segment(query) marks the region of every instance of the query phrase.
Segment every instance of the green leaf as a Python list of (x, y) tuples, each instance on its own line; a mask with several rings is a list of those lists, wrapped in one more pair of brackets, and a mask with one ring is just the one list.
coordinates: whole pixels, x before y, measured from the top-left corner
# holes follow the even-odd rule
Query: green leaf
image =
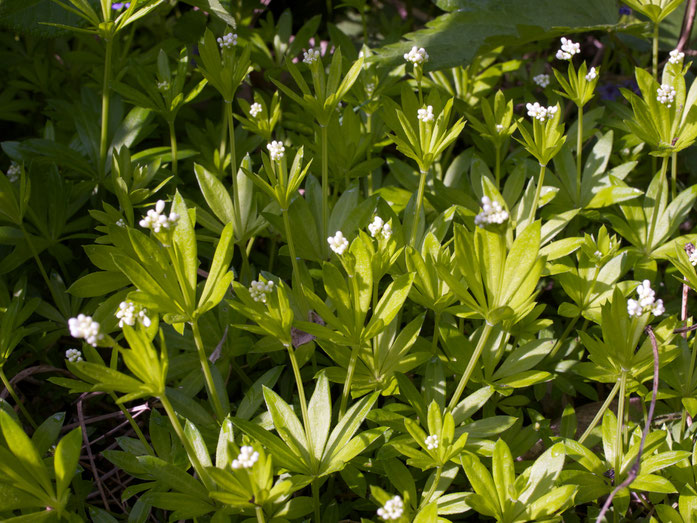
[(47, 471), (35, 447), (17, 422), (4, 410), (0, 410), (0, 429), (3, 435), (8, 448), (23, 468), (27, 477), (32, 479), (41, 486), (44, 491), (50, 495), (56, 495)]
[(232, 201), (227, 189), (218, 178), (201, 165), (194, 163), (194, 171), (204, 197), (208, 205), (219, 220), (224, 224), (234, 222), (234, 209)]
[(402, 307), (410, 291), (414, 277), (414, 273), (399, 275), (388, 287), (378, 303), (373, 315), (370, 320), (364, 333), (365, 339), (370, 339), (386, 328), (391, 322)]
[[(214, 255), (212, 264), (198, 303), (198, 308), (201, 313), (214, 307), (221, 301), (232, 279), (232, 274), (227, 272), (233, 255), (233, 227), (232, 223), (228, 223), (223, 230)], [(219, 284), (222, 280), (225, 284), (221, 289)], [(228, 278), (224, 279), (225, 273), (229, 274)]]
[(324, 372), (320, 372), (316, 382), (315, 391), (308, 404), (308, 410), (310, 417), (310, 433), (312, 437), (312, 449), (316, 458), (320, 461), (324, 451), (324, 447), (328, 437), (331, 424), (332, 407), (328, 380)]
[(130, 281), (125, 275), (119, 272), (107, 271), (99, 271), (94, 273), (88, 274), (77, 280), (66, 291), (80, 298), (100, 297), (121, 289), (129, 285)]
[(172, 210), (179, 215), (179, 219), (176, 225), (173, 236), (173, 244), (177, 257), (177, 262), (180, 267), (181, 273), (184, 281), (180, 281), (180, 285), (187, 300), (187, 305), (193, 306), (196, 286), (198, 262), (197, 255), (197, 245), (194, 230), (194, 226), (189, 215), (188, 209), (180, 193), (177, 191), (172, 203)]
[(291, 450), (305, 463), (310, 463), (310, 458), (305, 430), (296, 415), (287, 403), (277, 394), (264, 386), (263, 391), (265, 402), (273, 420), (275, 429)]
[(57, 495), (59, 499), (63, 497), (64, 493), (68, 488), (77, 471), (77, 466), (80, 455), (82, 444), (82, 432), (81, 427), (76, 427), (60, 440), (56, 448), (54, 459), (54, 466), (56, 481), (56, 487)]

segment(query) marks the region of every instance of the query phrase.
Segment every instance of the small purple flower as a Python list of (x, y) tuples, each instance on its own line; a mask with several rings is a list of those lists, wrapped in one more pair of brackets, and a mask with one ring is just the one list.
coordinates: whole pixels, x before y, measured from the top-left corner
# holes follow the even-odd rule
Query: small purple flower
[(619, 14), (620, 16), (625, 15), (631, 15), (632, 13), (632, 9), (626, 6), (623, 6), (619, 8)]
[(112, 3), (112, 10), (116, 10), (127, 9), (130, 7), (130, 2), (114, 2), (116, 3)]
[(597, 91), (600, 95), (603, 100), (611, 101), (615, 101), (619, 97), (620, 93), (618, 86), (615, 84), (605, 84), (597, 87)]

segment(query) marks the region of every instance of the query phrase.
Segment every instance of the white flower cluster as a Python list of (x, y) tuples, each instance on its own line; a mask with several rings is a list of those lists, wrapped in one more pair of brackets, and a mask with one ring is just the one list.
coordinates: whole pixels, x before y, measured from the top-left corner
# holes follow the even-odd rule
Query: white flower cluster
[(415, 45), (409, 52), (404, 54), (404, 59), (409, 62), (415, 65), (424, 63), (429, 60), (429, 56), (424, 48), (417, 48)]
[(328, 237), (328, 242), (332, 251), (339, 255), (342, 255), (348, 247), (349, 243), (341, 231), (337, 231), (333, 237)]
[(272, 161), (279, 161), (283, 158), (285, 150), (283, 143), (280, 141), (275, 141), (275, 140), (270, 143), (266, 145)]
[(71, 336), (78, 338), (84, 338), (87, 343), (96, 347), (98, 342), (103, 338), (103, 334), (100, 333), (100, 324), (92, 319), (93, 318), (80, 313), (77, 317), (69, 319), (68, 324)]
[(303, 62), (309, 65), (313, 64), (320, 59), (320, 51), (313, 48), (310, 48), (309, 50), (303, 53)]
[(585, 76), (586, 81), (591, 81), (596, 79), (597, 77), (597, 72), (595, 67), (591, 67), (590, 69)]
[(249, 111), (250, 115), (254, 118), (262, 111), (262, 106), (258, 102), (254, 102), (250, 107)]
[(267, 300), (267, 295), (273, 291), (274, 285), (273, 281), (264, 282), (255, 280), (250, 283), (249, 292), (252, 298), (256, 302), (260, 302), (265, 304)]
[(429, 104), (425, 109), (423, 108), (417, 110), (417, 119), (425, 123), (432, 122), (434, 119), (433, 107)]
[(649, 280), (644, 280), (637, 288), (638, 300), (628, 299), (627, 304), (627, 309), (629, 317), (640, 316), (645, 312), (650, 312), (655, 316), (662, 315), (665, 311), (662, 299), (655, 300), (655, 291), (651, 288)]
[(386, 239), (388, 239), (391, 237), (392, 231), (391, 227), (389, 223), (385, 223), (383, 219), (376, 215), (374, 219), (368, 227), (370, 233), (373, 238), (375, 238), (381, 235)]
[(499, 202), (495, 201), (492, 202), (490, 198), (484, 195), (481, 200), (482, 211), (475, 217), (475, 224), (482, 228), (487, 224), (500, 224), (507, 220), (509, 216), (508, 212), (504, 210)]
[(662, 84), (657, 90), (657, 101), (667, 106), (667, 107), (671, 107), (675, 97), (676, 91), (673, 87), (668, 84)]
[(525, 104), (528, 111), (528, 115), (542, 122), (553, 117), (556, 113), (559, 107), (555, 106), (551, 106), (545, 107), (540, 105), (538, 101), (533, 104), (529, 103)]
[(569, 39), (562, 37), (560, 41), (561, 41), (561, 47), (556, 54), (556, 58), (560, 60), (571, 60), (574, 55), (580, 53), (580, 44), (576, 43)]
[(163, 229), (170, 229), (175, 226), (179, 219), (179, 215), (174, 212), (170, 212), (169, 216), (162, 214), (165, 207), (165, 202), (162, 200), (158, 200), (155, 206), (155, 209), (150, 209), (144, 218), (140, 220), (139, 225), (144, 228), (152, 229), (155, 233), (159, 233)]
[(120, 227), (126, 227), (126, 223), (124, 219), (123, 218), (119, 218), (114, 224)]
[(226, 34), (221, 37), (217, 38), (217, 41), (221, 49), (228, 49), (232, 47), (237, 45), (237, 35), (231, 32)]
[(501, 133), (504, 129), (504, 125), (502, 124), (496, 124), (496, 129), (498, 133)]
[(169, 87), (169, 82), (165, 81), (160, 81), (162, 82), (157, 82), (157, 88), (162, 91), (167, 90)]
[(550, 81), (550, 76), (547, 74), (542, 73), (533, 77), (533, 82), (542, 88), (546, 88), (549, 85)]
[(669, 52), (669, 62), (672, 64), (678, 65), (679, 64), (683, 61), (685, 54), (677, 49), (675, 49)]
[(8, 168), (6, 174), (9, 181), (13, 183), (17, 181), (21, 172), (21, 168), (17, 163), (13, 161)]
[(83, 361), (82, 354), (80, 350), (73, 348), (69, 349), (67, 349), (65, 353), (65, 357), (69, 362), (74, 363), (79, 361)]
[(433, 450), (438, 448), (439, 446), (439, 439), (437, 435), (429, 435), (425, 440), (425, 444), (428, 450)]
[(378, 516), (384, 520), (396, 520), (400, 518), (403, 514), (404, 510), (404, 505), (401, 496), (396, 496), (386, 502), (384, 506), (378, 509), (377, 512)]
[(147, 314), (147, 310), (142, 307), (138, 306), (133, 302), (129, 300), (120, 303), (115, 315), (119, 321), (119, 328), (123, 328), (124, 325), (134, 326), (138, 319), (145, 327), (149, 327), (151, 325), (151, 321)]
[(365, 90), (368, 97), (371, 97), (375, 90), (375, 83), (366, 83), (365, 86)]
[(258, 461), (259, 457), (259, 453), (254, 450), (252, 446), (242, 446), (240, 449), (240, 453), (237, 458), (233, 460), (231, 465), (233, 469), (250, 468)]

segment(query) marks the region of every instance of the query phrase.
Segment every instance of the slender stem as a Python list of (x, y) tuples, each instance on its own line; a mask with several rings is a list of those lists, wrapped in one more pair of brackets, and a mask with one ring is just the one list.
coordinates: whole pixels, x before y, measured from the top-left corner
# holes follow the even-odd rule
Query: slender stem
[(265, 520), (263, 511), (261, 507), (256, 505), (255, 510), (257, 521), (257, 523), (265, 523)]
[(501, 156), (500, 144), (497, 143), (495, 146), (495, 175), (497, 190), (501, 188), (500, 182), (501, 176), (501, 160), (500, 156)]
[(319, 487), (318, 480), (316, 479), (312, 481), (311, 488), (313, 497), (314, 515), (316, 523), (321, 523), (320, 502), (319, 491)]
[(287, 209), (282, 211), (286, 236), (294, 278), (297, 283), (300, 297), (300, 305), (304, 319), (309, 315), (309, 307), (307, 303), (296, 254), (288, 213)]
[(434, 327), (432, 340), (431, 351), (434, 356), (437, 354), (439, 337), (439, 328), (438, 328), (440, 320), (441, 312), (440, 310), (436, 310), (434, 316)]
[(425, 187), (425, 183), (428, 171), (421, 170), (417, 195), (416, 200), (416, 207), (413, 219), (412, 227), (409, 244), (413, 247), (415, 247), (418, 227), (420, 219), (420, 215), (423, 202)]
[(222, 421), (225, 417), (227, 413), (224, 411), (214, 383), (208, 360), (198, 325), (198, 321), (195, 318), (191, 323), (194, 339), (202, 370), (203, 370), (205, 381), (209, 399), (213, 405), (216, 415), (219, 421)]
[[(328, 130), (326, 126), (320, 126), (321, 130), (321, 138), (322, 158), (321, 165), (322, 187), (322, 223), (323, 239), (329, 236), (328, 226), (329, 224), (329, 191), (328, 168)], [(323, 245), (326, 247), (326, 241), (323, 241)]]
[(227, 102), (226, 100), (225, 104), (227, 117), (228, 126), (228, 130), (230, 150), (232, 179), (234, 182), (237, 170), (236, 159), (236, 153), (234, 131), (234, 122), (232, 110), (232, 102)]
[(493, 326), (486, 321), (476, 347), (472, 355), (464, 373), (461, 378), (448, 406), (448, 409), (451, 413), (457, 405), (464, 391), (468, 381), (473, 371), (490, 336), (491, 332)]
[(41, 261), (37, 251), (36, 250), (29, 234), (24, 225), (24, 223), (19, 223), (20, 230), (21, 230), (34, 259), (36, 262), (40, 273), (56, 305), (60, 302), (59, 301), (52, 286), (47, 273), (42, 262)]
[(622, 462), (623, 450), (623, 431), (624, 421), (625, 399), (627, 375), (627, 372), (622, 372), (620, 379), (620, 388), (618, 402), (617, 425), (616, 429), (615, 452), (615, 462), (614, 466), (615, 470), (615, 477), (618, 481)]
[(349, 363), (345, 380), (339, 412), (339, 419), (341, 419), (345, 413), (351, 388), (352, 379), (355, 372), (355, 368), (358, 354), (359, 346), (353, 346), (351, 353)]
[(172, 160), (172, 172), (175, 177), (178, 173), (178, 157), (177, 159), (178, 152), (177, 141), (175, 131), (174, 123), (173, 119), (168, 121), (169, 128), (170, 140)]
[(652, 70), (654, 78), (658, 79), (658, 55), (659, 33), (659, 24), (655, 22), (653, 31), (652, 62)]
[(149, 455), (155, 455), (154, 451), (148, 442), (147, 439), (133, 417), (131, 415), (127, 408), (121, 403), (118, 403), (118, 397), (113, 392), (109, 394), (124, 415), (136, 434), (139, 440), (144, 446)]
[(249, 273), (251, 269), (250, 268), (249, 257), (246, 249), (244, 246), (240, 246), (240, 250), (242, 257), (242, 266), (241, 271), (240, 278), (242, 282), (247, 283), (251, 277)]
[(580, 318), (580, 314), (573, 318), (573, 319), (567, 326), (565, 330), (557, 341), (552, 349), (548, 355), (551, 360), (556, 354), (569, 334)]
[(653, 206), (653, 211), (651, 221), (649, 228), (649, 233), (646, 248), (648, 249), (652, 248), (655, 229), (658, 219), (659, 207), (660, 207), (659, 203), (662, 196), (662, 191), (663, 185), (662, 181), (666, 174), (667, 170), (668, 158), (664, 156), (662, 160), (661, 171), (661, 182), (659, 185), (659, 191)]
[(620, 385), (617, 381), (613, 387), (613, 388), (603, 404), (596, 414), (594, 418), (583, 434), (578, 441), (581, 445), (587, 438), (600, 420), (611, 403), (618, 391)]
[(37, 429), (37, 424), (33, 419), (16, 393), (10, 382), (7, 378), (4, 372), (4, 368), (0, 365), (0, 378), (3, 384), (10, 394), (18, 407), (24, 416), (34, 429)]
[(581, 198), (582, 167), (583, 130), (583, 105), (578, 105), (577, 142), (577, 154), (576, 158), (577, 176), (577, 181), (576, 185), (578, 202), (580, 206)]
[(182, 443), (193, 466), (195, 471), (206, 486), (211, 491), (213, 484), (204, 468), (199, 460), (194, 448), (185, 434), (182, 426), (169, 400), (165, 394), (159, 397), (159, 398), (177, 435)]
[[(368, 180), (368, 196), (371, 196), (375, 190), (374, 170), (371, 169)], [(371, 136), (372, 130), (372, 114), (366, 114), (366, 136)], [(372, 147), (368, 146), (366, 153), (366, 159), (370, 160), (372, 156)]]
[(533, 222), (535, 219), (535, 217), (538, 206), (544, 179), (546, 169), (546, 165), (540, 165), (540, 169), (537, 186), (532, 206), (530, 212), (529, 218), (529, 222)]
[(442, 466), (438, 466), (436, 469), (436, 475), (434, 481), (426, 494), (422, 497), (421, 504), (428, 503), (435, 491), (437, 487), (441, 477), (442, 470)]
[(99, 159), (99, 170), (98, 175), (101, 179), (106, 173), (106, 166), (108, 131), (110, 99), (110, 90), (109, 86), (111, 77), (113, 40), (110, 36), (106, 41), (105, 58), (102, 92), (101, 125)]
[(673, 152), (671, 160), (671, 175), (672, 173), (671, 182), (671, 201), (676, 199), (677, 193), (677, 152)]
[(308, 444), (308, 450), (313, 464), (316, 460), (314, 448), (314, 441), (312, 435), (312, 427), (310, 423), (310, 418), (308, 413), (304, 387), (300, 371), (295, 352), (292, 346), (288, 346), (287, 348), (291, 362), (291, 364), (296, 382), (297, 390), (298, 388), (299, 401)]

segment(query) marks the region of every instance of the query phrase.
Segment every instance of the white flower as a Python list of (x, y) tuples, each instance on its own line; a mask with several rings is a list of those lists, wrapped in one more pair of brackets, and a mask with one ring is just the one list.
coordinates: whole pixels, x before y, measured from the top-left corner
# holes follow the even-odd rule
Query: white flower
[(83, 361), (82, 354), (80, 350), (73, 348), (69, 349), (67, 349), (65, 353), (65, 357), (69, 362), (74, 363), (78, 361)]
[(402, 516), (404, 511), (404, 507), (403, 502), (400, 496), (396, 496), (386, 502), (384, 506), (378, 509), (377, 512), (378, 516), (384, 520), (397, 520)]
[(670, 56), (669, 61), (672, 64), (679, 64), (683, 61), (685, 54), (677, 49), (673, 49), (675, 50), (670, 51), (669, 56)]
[(115, 222), (115, 226), (116, 225), (120, 227), (126, 227), (126, 223), (124, 219), (122, 217)]
[(550, 76), (547, 74), (542, 73), (533, 77), (533, 82), (539, 86), (543, 88), (547, 87), (549, 85), (550, 81)]
[(233, 460), (231, 465), (233, 469), (250, 468), (258, 461), (259, 457), (259, 453), (254, 450), (252, 446), (242, 446), (240, 449), (240, 453), (237, 458), (238, 459)]
[(429, 435), (425, 440), (425, 444), (428, 450), (433, 450), (438, 448), (439, 446), (439, 439), (437, 435)]
[(542, 122), (543, 122), (555, 115), (559, 107), (555, 106), (550, 106), (546, 107), (542, 106), (537, 102), (533, 103), (535, 104), (527, 103), (526, 107), (528, 111), (528, 115)]
[(254, 102), (250, 107), (249, 111), (250, 115), (254, 118), (262, 111), (262, 107), (260, 103)]
[(133, 327), (138, 319), (145, 327), (149, 327), (151, 325), (151, 321), (147, 314), (147, 310), (144, 308), (137, 305), (130, 300), (121, 302), (118, 309), (114, 315), (119, 319), (119, 328), (123, 328), (125, 324)]
[(574, 54), (580, 53), (580, 44), (576, 43), (569, 39), (562, 37), (560, 41), (561, 41), (561, 49), (556, 52), (556, 58), (560, 60), (571, 60)]
[(627, 304), (627, 309), (629, 317), (640, 316), (645, 312), (650, 312), (655, 316), (662, 315), (665, 311), (662, 299), (655, 300), (655, 291), (651, 288), (649, 280), (644, 280), (637, 288), (638, 300), (628, 299)]
[(150, 209), (144, 218), (140, 220), (139, 224), (141, 227), (150, 229), (157, 233), (158, 233), (163, 229), (170, 229), (175, 226), (179, 219), (179, 215), (174, 212), (170, 212), (169, 216), (162, 214), (166, 203), (162, 200), (158, 200), (155, 206), (155, 209)]
[(80, 313), (77, 317), (69, 319), (68, 324), (71, 336), (78, 338), (84, 338), (87, 343), (96, 347), (99, 340), (103, 339), (103, 334), (99, 333), (100, 327), (99, 323), (95, 321), (89, 316)]
[(429, 59), (428, 54), (424, 48), (417, 48), (415, 45), (409, 52), (404, 54), (404, 59), (409, 62), (415, 65), (422, 64)]
[(339, 255), (343, 254), (347, 248), (349, 244), (347, 239), (343, 235), (342, 231), (337, 231), (333, 237), (329, 237), (327, 240), (329, 244), (332, 251)]
[(602, 253), (600, 250), (596, 250), (594, 253), (594, 256), (598, 258), (602, 258), (603, 254)]
[(313, 48), (310, 48), (309, 50), (303, 53), (303, 62), (309, 65), (313, 64), (320, 59), (320, 51)]
[(373, 238), (375, 238), (381, 235), (386, 239), (389, 239), (392, 233), (391, 226), (378, 216), (375, 216), (373, 221), (368, 227), (370, 233)]
[(161, 81), (163, 82), (157, 82), (157, 88), (160, 90), (165, 90), (169, 88), (169, 82), (165, 81)]
[(501, 224), (509, 218), (508, 212), (503, 209), (499, 202), (495, 201), (492, 202), (490, 198), (484, 195), (481, 200), (482, 211), (475, 217), (475, 224), (478, 226), (483, 228), (487, 224)]
[(657, 101), (669, 107), (670, 107), (674, 100), (676, 94), (676, 90), (668, 84), (662, 84), (657, 90)]
[(217, 41), (221, 49), (229, 49), (232, 47), (237, 45), (237, 35), (231, 32), (226, 34), (221, 37), (217, 38)]
[(366, 93), (370, 98), (374, 92), (375, 88), (375, 84), (373, 83), (367, 83), (365, 85), (365, 89)]
[(586, 81), (591, 81), (596, 79), (597, 77), (597, 72), (595, 67), (591, 67), (591, 68), (585, 76)]
[(500, 133), (504, 130), (504, 125), (502, 124), (496, 124), (496, 130), (499, 134)]
[(389, 223), (385, 223), (382, 229), (382, 234), (383, 236), (386, 240), (390, 238), (392, 233), (392, 229), (390, 224)]
[(270, 156), (272, 161), (279, 161), (283, 158), (285, 150), (283, 143), (279, 141), (272, 141), (271, 143), (267, 144), (267, 148), (269, 151)]
[(273, 291), (274, 285), (273, 281), (264, 282), (255, 280), (250, 283), (249, 292), (254, 301), (264, 303), (266, 303), (267, 299), (267, 295)]
[(9, 181), (13, 183), (17, 181), (21, 172), (21, 168), (17, 163), (13, 161), (8, 168), (6, 174)]
[(690, 263), (694, 266), (697, 266), (697, 249), (694, 249), (689, 255), (689, 259)]
[(431, 122), (434, 120), (433, 107), (429, 104), (425, 109), (423, 108), (417, 110), (417, 119), (425, 123)]

